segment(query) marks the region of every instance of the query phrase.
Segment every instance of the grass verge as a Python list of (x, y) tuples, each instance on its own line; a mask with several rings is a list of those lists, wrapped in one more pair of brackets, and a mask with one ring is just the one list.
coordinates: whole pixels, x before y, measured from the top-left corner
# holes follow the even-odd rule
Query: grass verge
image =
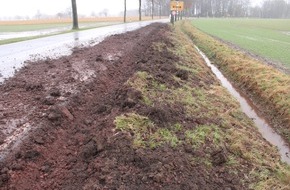
[[(208, 177), (221, 168), (227, 175), (237, 179), (236, 183), (245, 189), (285, 189), (289, 188), (290, 168), (281, 162), (277, 150), (264, 140), (253, 123), (241, 110), (238, 103), (218, 82), (195, 49), (192, 43), (180, 28), (188, 27), (184, 23), (180, 26), (175, 27), (174, 32), (167, 33), (170, 42), (161, 40), (152, 44), (152, 47), (148, 49), (151, 59), (142, 59), (141, 69), (124, 84), (141, 94), (138, 108), (115, 118), (116, 131), (129, 134), (132, 138), (133, 148), (154, 151), (166, 146), (179, 152), (186, 152), (191, 161), (191, 167), (199, 167), (201, 172)], [(154, 111), (144, 114), (144, 108)], [(175, 55), (179, 59), (174, 59)]]
[(273, 68), (242, 53), (233, 49), (193, 27), (190, 22), (183, 22), (178, 26), (183, 28), (183, 30), (197, 45), (201, 50), (205, 52), (210, 59), (217, 65), (218, 65), (223, 72), (242, 89), (244, 89), (247, 94), (251, 96), (265, 114), (269, 117), (272, 124), (288, 143), (290, 143), (290, 76), (282, 73)]
[[(89, 26), (85, 26), (81, 28), (78, 30), (67, 30), (58, 32), (54, 32), (51, 34), (40, 35), (28, 37), (23, 37), (15, 38), (0, 40), (0, 45), (8, 44), (13, 43), (29, 40), (41, 38), (46, 37), (57, 35), (69, 33), (78, 31), (82, 31), (91, 29), (101, 27), (113, 25), (119, 23), (115, 23), (111, 22), (113, 23), (100, 23), (99, 25)], [(39, 27), (43, 27), (41, 26), (36, 26)]]

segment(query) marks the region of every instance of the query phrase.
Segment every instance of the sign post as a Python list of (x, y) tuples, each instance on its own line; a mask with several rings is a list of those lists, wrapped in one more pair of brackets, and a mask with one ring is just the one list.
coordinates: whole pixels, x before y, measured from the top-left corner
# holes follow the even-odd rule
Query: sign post
[(170, 3), (170, 7), (171, 11), (179, 11), (179, 12), (184, 10), (184, 2), (182, 1), (171, 1)]
[(170, 6), (171, 12), (174, 11), (175, 11), (176, 15), (175, 16), (175, 22), (178, 16), (179, 19), (181, 12), (182, 10), (183, 12), (184, 8), (184, 2), (182, 1), (174, 0), (170, 2)]

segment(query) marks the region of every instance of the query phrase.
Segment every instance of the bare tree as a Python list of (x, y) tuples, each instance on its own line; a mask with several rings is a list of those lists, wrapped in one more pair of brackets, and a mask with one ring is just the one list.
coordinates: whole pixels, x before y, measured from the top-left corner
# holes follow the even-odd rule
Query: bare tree
[[(160, 19), (162, 15), (162, 10), (163, 12), (165, 5), (166, 7), (166, 3), (165, 0), (155, 0), (155, 5), (157, 5), (157, 9), (156, 12), (159, 16)], [(169, 9), (168, 7), (167, 9)]]
[[(151, 16), (153, 20), (154, 15), (164, 16), (168, 16), (170, 13), (170, 0), (145, 0), (142, 6), (143, 6), (143, 9), (146, 16)], [(157, 9), (156, 7), (157, 4)]]
[(109, 10), (107, 9), (103, 9), (103, 10), (99, 12), (99, 16), (103, 17), (107, 17), (109, 13)]
[(126, 21), (126, 10), (127, 12), (126, 4), (126, 0), (124, 0), (124, 24)]
[(36, 19), (40, 19), (42, 16), (42, 15), (40, 11), (41, 10), (37, 10), (37, 12), (35, 16)]
[(72, 4), (72, 9), (73, 23), (73, 29), (79, 29), (78, 22), (78, 18), (77, 9), (76, 0), (71, 0)]
[(262, 7), (263, 17), (266, 18), (283, 18), (287, 17), (289, 9), (288, 11), (289, 5), (288, 1), (280, 0), (265, 0)]
[(142, 4), (141, 0), (139, 0), (139, 20), (140, 22), (142, 18), (141, 17), (142, 11), (141, 13), (141, 8)]
[(152, 21), (154, 18), (153, 19), (154, 15), (153, 17), (154, 13), (154, 0), (152, 0), (152, 13), (151, 11)]
[[(250, 4), (250, 0), (184, 0), (184, 10), (183, 14), (186, 12), (187, 16), (210, 17), (255, 17), (278, 18), (290, 18), (290, 0), (264, 0), (263, 6), (251, 7)], [(170, 7), (170, 0), (143, 0), (142, 8), (146, 16), (151, 16), (153, 20), (154, 15), (159, 15), (165, 16), (169, 15)]]

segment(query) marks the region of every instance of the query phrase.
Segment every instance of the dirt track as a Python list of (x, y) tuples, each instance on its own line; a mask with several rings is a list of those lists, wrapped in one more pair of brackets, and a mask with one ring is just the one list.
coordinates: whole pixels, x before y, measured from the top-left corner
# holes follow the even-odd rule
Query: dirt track
[[(72, 55), (55, 60), (47, 60), (35, 63), (30, 63), (13, 77), (0, 86), (0, 103), (1, 155), (7, 155), (1, 158), (0, 171), (0, 189), (77, 189), (227, 189), (247, 189), (247, 179), (240, 180), (251, 170), (250, 164), (243, 161), (244, 165), (234, 174), (223, 166), (227, 159), (224, 150), (213, 152), (211, 159), (213, 167), (209, 169), (201, 165), (192, 163), (192, 155), (197, 157), (206, 153), (191, 150), (185, 143), (176, 149), (166, 145), (155, 149), (143, 148), (133, 148), (132, 143), (132, 134), (116, 131), (114, 121), (117, 116), (132, 112), (137, 112), (147, 116), (159, 126), (165, 128), (170, 123), (181, 122), (186, 127), (207, 123), (219, 123), (218, 119), (207, 120), (187, 118), (184, 108), (178, 104), (168, 105), (157, 105), (151, 107), (141, 102), (142, 94), (126, 85), (126, 81), (133, 77), (137, 71), (145, 71), (151, 73), (158, 82), (173, 86), (181, 85), (172, 79), (171, 73), (183, 80), (188, 80), (188, 73), (178, 69), (173, 65), (180, 59), (171, 52), (165, 50), (158, 54), (152, 47), (152, 43), (161, 42), (170, 47), (175, 46), (168, 37), (169, 26), (164, 24), (154, 24), (144, 28), (124, 34), (111, 36), (96, 46), (88, 48), (76, 49)], [(207, 86), (218, 83), (207, 68), (205, 85), (196, 80), (196, 86), (202, 85)], [(8, 137), (13, 137), (12, 142), (8, 142)], [(186, 138), (180, 134), (179, 139)]]

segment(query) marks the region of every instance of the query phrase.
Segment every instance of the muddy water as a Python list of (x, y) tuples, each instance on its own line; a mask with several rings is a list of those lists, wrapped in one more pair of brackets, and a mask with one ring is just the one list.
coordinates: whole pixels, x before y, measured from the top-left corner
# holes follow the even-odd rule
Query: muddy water
[(246, 98), (241, 95), (233, 86), (229, 81), (219, 70), (218, 68), (213, 65), (203, 52), (198, 49), (198, 47), (196, 47), (197, 50), (203, 58), (208, 66), (210, 67), (212, 71), (221, 82), (221, 83), (239, 102), (241, 106), (242, 111), (250, 118), (253, 119), (253, 120), (259, 131), (266, 140), (278, 148), (279, 152), (281, 156), (281, 160), (289, 164), (290, 164), (290, 150), (283, 139), (275, 132), (273, 130), (267, 122), (266, 120), (258, 116), (258, 115), (254, 108), (252, 103)]

